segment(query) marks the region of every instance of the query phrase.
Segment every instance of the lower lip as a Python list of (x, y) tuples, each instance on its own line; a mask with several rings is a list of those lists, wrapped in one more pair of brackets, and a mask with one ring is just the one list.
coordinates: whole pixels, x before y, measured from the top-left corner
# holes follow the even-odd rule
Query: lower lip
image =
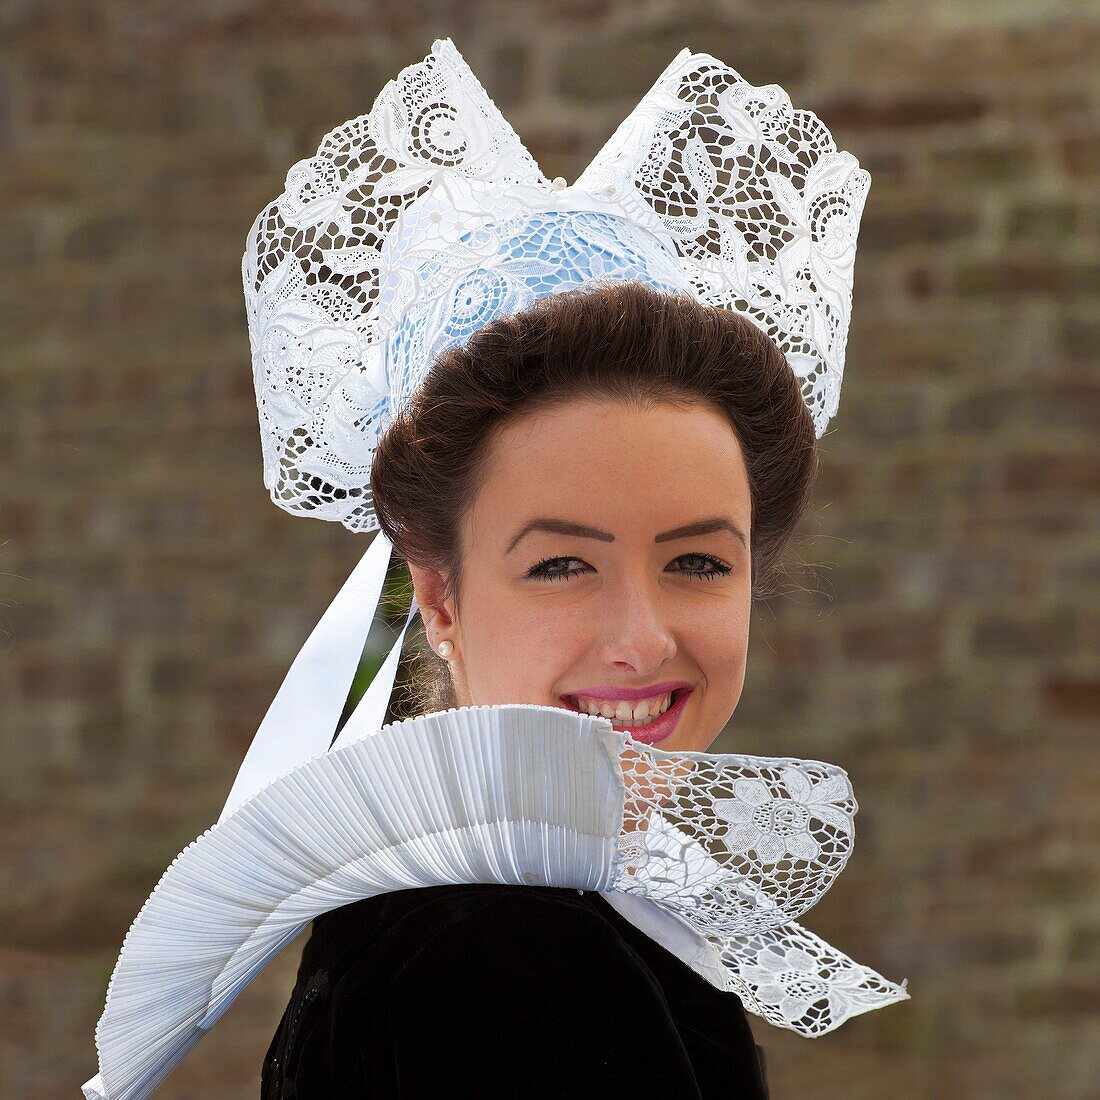
[(617, 731), (626, 733), (634, 740), (647, 744), (655, 744), (669, 737), (676, 727), (692, 691), (688, 689), (666, 711), (648, 723), (628, 727), (615, 724), (612, 719), (612, 728)]

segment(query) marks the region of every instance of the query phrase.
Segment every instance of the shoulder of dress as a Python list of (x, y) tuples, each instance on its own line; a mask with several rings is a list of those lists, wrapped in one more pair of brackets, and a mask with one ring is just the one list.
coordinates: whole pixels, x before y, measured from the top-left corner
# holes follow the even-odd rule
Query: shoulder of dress
[(630, 967), (640, 963), (621, 935), (597, 908), (598, 895), (561, 888), (491, 884), (463, 884), (398, 891), (336, 909), (318, 920), (303, 952), (295, 993), (320, 974), (344, 1004), (383, 997), (397, 983), (419, 982), (423, 973), (458, 984), (481, 979), (486, 958), (492, 957), (499, 968), (497, 981), (519, 980), (539, 970), (599, 959), (609, 966)]
[(398, 974), (446, 971), (450, 979), (466, 973), (481, 980), (488, 959), (499, 982), (543, 980), (563, 977), (567, 971), (576, 979), (595, 963), (608, 970), (645, 965), (624, 937), (595, 902), (597, 895), (581, 895), (574, 889), (527, 886), (496, 886), (480, 890), (466, 890), (431, 901), (401, 925), (399, 938), (393, 943), (401, 959)]
[(523, 925), (544, 920), (554, 923), (568, 915), (581, 921), (604, 921), (594, 908), (595, 895), (564, 888), (472, 883), (409, 889), (395, 891), (343, 906), (317, 917), (304, 955), (312, 964), (334, 966), (342, 956), (350, 963), (369, 954), (402, 953), (403, 945), (412, 944), (421, 948), (456, 925), (484, 927), (502, 923), (515, 933)]

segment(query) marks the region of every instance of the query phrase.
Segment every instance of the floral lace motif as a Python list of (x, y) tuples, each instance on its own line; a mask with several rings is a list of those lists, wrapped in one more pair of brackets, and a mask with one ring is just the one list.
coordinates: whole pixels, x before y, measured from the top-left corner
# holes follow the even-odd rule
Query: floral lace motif
[(733, 69), (708, 55), (692, 55), (683, 50), (578, 179), (577, 187), (618, 197), (629, 213), (642, 217), (641, 205), (654, 212), (676, 239), (683, 266), (701, 302), (746, 313), (775, 340), (798, 375), (819, 436), (837, 411), (851, 307), (851, 294), (858, 227), (871, 178), (850, 153), (838, 152), (829, 132), (813, 112), (794, 109), (786, 92), (779, 85), (751, 86)]
[(832, 1030), (848, 1017), (903, 997), (901, 990), (795, 923), (829, 888), (846, 863), (854, 842), (854, 815), (858, 808), (847, 774), (836, 766), (814, 761), (729, 755), (666, 753), (627, 742), (620, 757), (626, 786), (626, 812), (618, 846), (618, 873), (612, 888), (645, 897), (680, 919), (715, 946), (725, 969), (725, 988), (738, 994), (748, 1008), (776, 1024), (810, 1036)]
[(330, 131), (314, 155), (289, 169), (283, 194), (260, 212), (249, 233), (242, 268), (267, 487), (281, 508), (339, 522), (353, 530), (376, 530), (369, 488), (370, 463), (378, 436), (437, 355), (491, 320), (521, 310), (534, 299), (595, 281), (636, 279), (744, 313), (776, 340), (799, 378), (819, 436), (837, 409), (849, 319), (856, 236), (870, 177), (810, 112), (793, 109), (785, 92), (775, 84), (756, 89), (714, 57), (682, 51), (570, 189), (551, 185), (448, 38), (385, 87), (370, 112)]

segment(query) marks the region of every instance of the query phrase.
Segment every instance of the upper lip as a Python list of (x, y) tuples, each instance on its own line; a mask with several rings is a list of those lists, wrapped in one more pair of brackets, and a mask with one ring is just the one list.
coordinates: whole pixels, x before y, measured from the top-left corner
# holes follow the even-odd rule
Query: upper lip
[(609, 686), (592, 687), (565, 694), (560, 697), (566, 700), (582, 697), (595, 699), (632, 702), (662, 696), (681, 689), (691, 689), (692, 685), (685, 681), (666, 681), (640, 688), (632, 688)]

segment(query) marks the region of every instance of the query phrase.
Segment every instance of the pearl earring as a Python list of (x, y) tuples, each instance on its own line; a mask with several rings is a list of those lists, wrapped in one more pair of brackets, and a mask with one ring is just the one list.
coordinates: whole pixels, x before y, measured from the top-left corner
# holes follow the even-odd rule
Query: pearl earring
[(453, 652), (453, 644), (450, 640), (444, 639), (438, 645), (438, 654), (445, 659), (450, 657)]

